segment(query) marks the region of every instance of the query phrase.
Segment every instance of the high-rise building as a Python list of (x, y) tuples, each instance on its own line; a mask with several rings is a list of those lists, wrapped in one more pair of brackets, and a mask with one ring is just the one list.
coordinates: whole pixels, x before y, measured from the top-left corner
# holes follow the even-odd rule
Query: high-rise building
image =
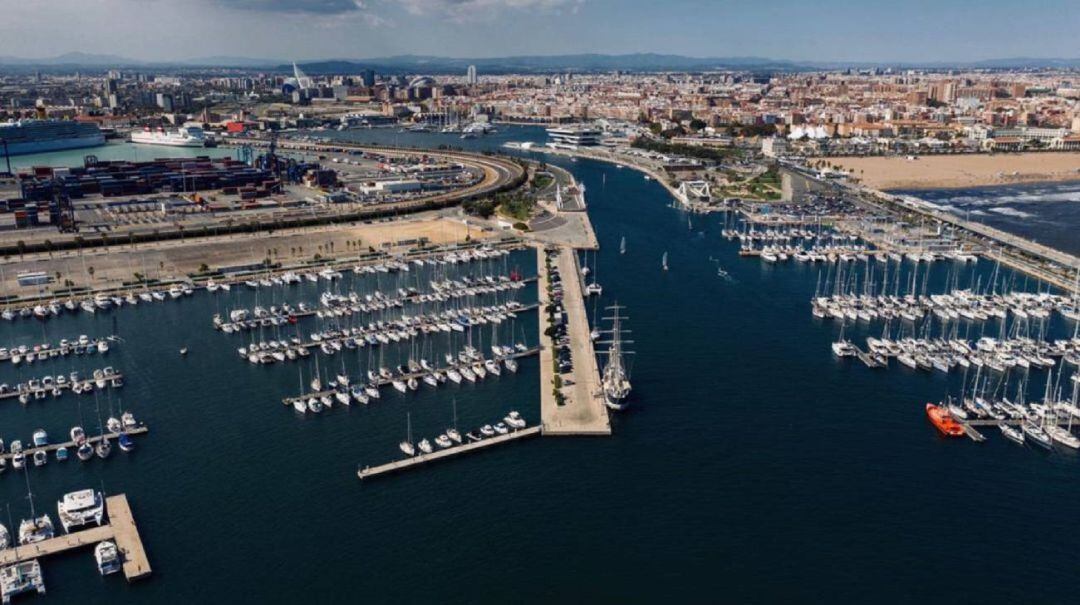
[(468, 84), (473, 85), (477, 83), (478, 79), (477, 74), (477, 70), (475, 65), (469, 65), (467, 69), (466, 79)]
[(373, 87), (375, 84), (375, 74), (374, 70), (367, 69), (362, 71), (361, 75), (362, 81), (363, 86), (368, 87)]
[(174, 105), (173, 96), (168, 93), (157, 93), (156, 98), (156, 105), (166, 112), (172, 112), (174, 109)]

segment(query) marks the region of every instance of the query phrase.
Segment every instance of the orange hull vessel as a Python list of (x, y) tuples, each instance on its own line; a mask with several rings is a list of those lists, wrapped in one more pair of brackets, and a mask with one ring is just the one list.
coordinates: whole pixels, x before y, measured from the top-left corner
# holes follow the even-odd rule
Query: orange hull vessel
[(943, 435), (951, 437), (959, 437), (964, 435), (963, 428), (951, 417), (946, 409), (940, 406), (928, 403), (926, 405), (926, 412), (928, 417), (932, 423)]

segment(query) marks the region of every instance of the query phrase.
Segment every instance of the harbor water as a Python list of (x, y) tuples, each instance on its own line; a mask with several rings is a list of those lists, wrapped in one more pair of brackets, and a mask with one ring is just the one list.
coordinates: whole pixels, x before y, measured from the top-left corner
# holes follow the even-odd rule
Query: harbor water
[(912, 195), (938, 205), (960, 216), (1021, 236), (1075, 255), (1080, 255), (1080, 243), (1075, 236), (1080, 222), (1080, 180), (1056, 183), (1036, 183), (974, 188), (907, 191), (896, 192)]
[[(155, 576), (130, 586), (117, 576), (100, 579), (88, 551), (43, 561), (49, 603), (316, 602), (711, 602), (834, 601), (930, 602), (1071, 602), (1076, 553), (1080, 455), (1017, 447), (994, 434), (986, 443), (942, 439), (926, 420), (923, 405), (957, 390), (958, 378), (896, 369), (872, 370), (829, 354), (840, 326), (812, 319), (808, 308), (824, 268), (792, 263), (776, 266), (737, 256), (738, 243), (721, 239), (722, 217), (688, 216), (673, 208), (663, 187), (634, 171), (592, 161), (549, 158), (582, 179), (601, 250), (588, 258), (605, 292), (596, 305), (623, 304), (633, 341), (631, 409), (614, 417), (612, 438), (533, 439), (362, 484), (356, 466), (394, 460), (410, 413), (414, 438), (434, 436), (449, 424), (455, 400), (459, 427), (472, 428), (518, 408), (532, 424), (539, 418), (537, 358), (524, 358), (517, 374), (403, 396), (384, 388), (382, 401), (300, 417), (280, 401), (301, 389), (297, 363), (252, 366), (235, 353), (250, 337), (216, 332), (209, 318), (224, 309), (225, 296), (200, 292), (189, 298), (99, 313), (0, 324), (0, 344), (118, 332), (123, 339), (105, 358), (79, 358), (85, 368), (110, 365), (126, 374), (126, 385), (111, 396), (151, 427), (133, 452), (83, 464), (75, 460), (28, 470), (36, 505), (55, 515), (55, 500), (65, 492), (88, 486), (128, 494)], [(93, 397), (68, 395), (22, 406), (13, 400), (0, 402), (0, 437), (25, 440), (40, 426), (57, 440), (72, 424), (96, 425)], [(0, 477), (0, 494), (15, 522), (29, 514), (24, 478), (10, 469)], [(70, 362), (53, 360), (17, 369), (0, 365), (0, 383), (69, 370)], [(486, 138), (445, 143), (474, 148), (537, 136), (537, 129), (505, 129)], [(519, 251), (506, 262), (532, 276), (536, 255)], [(535, 311), (516, 322), (531, 346), (536, 343)], [(316, 300), (319, 285), (305, 283), (288, 292), (293, 299)], [(930, 291), (943, 289), (950, 270), (942, 262), (930, 281)], [(240, 286), (228, 295), (251, 307), (256, 293)], [(407, 135), (377, 129), (341, 135), (394, 138)], [(370, 288), (373, 276), (349, 277), (343, 287)], [(417, 145), (432, 145), (434, 135), (414, 135)], [(987, 275), (994, 269), (983, 260), (975, 270)], [(535, 301), (535, 285), (522, 298)]]

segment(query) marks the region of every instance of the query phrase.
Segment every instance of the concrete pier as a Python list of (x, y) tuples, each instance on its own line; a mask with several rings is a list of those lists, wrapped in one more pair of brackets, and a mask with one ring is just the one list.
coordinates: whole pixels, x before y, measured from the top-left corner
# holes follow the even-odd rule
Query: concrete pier
[[(149, 575), (151, 570), (144, 547), (141, 541), (126, 495), (120, 494), (106, 498), (106, 506), (109, 522), (101, 526), (74, 532), (37, 543), (10, 548), (0, 551), (0, 566), (5, 566), (21, 561), (44, 557), (95, 545), (104, 540), (115, 540), (123, 560), (123, 573), (129, 582)], [(17, 540), (17, 528), (12, 528), (12, 540)]]
[(563, 303), (567, 316), (573, 370), (570, 374), (559, 376), (562, 383), (560, 391), (564, 397), (563, 405), (559, 405), (554, 393), (555, 361), (555, 347), (553, 339), (544, 334), (549, 326), (547, 313), (544, 307), (551, 302), (548, 295), (548, 278), (544, 249), (538, 249), (539, 292), (541, 307), (539, 326), (541, 347), (540, 371), (541, 413), (544, 436), (597, 435), (611, 435), (611, 429), (607, 409), (603, 401), (599, 370), (591, 338), (581, 285), (579, 264), (573, 248), (560, 248), (555, 263), (562, 279)]
[(430, 462), (436, 461), (485, 448), (526, 438), (541, 435), (541, 426), (534, 426), (487, 438), (480, 441), (470, 442), (435, 451), (430, 454), (421, 454), (393, 462), (373, 467), (364, 467), (358, 471), (358, 476), (361, 480), (377, 476), (400, 471)]

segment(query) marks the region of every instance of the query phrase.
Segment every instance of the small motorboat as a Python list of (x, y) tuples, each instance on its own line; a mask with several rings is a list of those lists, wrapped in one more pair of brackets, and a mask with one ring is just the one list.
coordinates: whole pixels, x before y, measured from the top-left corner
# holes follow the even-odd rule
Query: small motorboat
[(65, 445), (56, 450), (56, 457), (57, 461), (61, 462), (66, 461), (69, 457), (69, 451)]
[(133, 450), (135, 446), (134, 442), (130, 435), (126, 433), (122, 433), (118, 439), (118, 444), (121, 450), (125, 452), (129, 452)]
[(38, 429), (33, 432), (32, 439), (35, 447), (42, 447), (48, 445), (48, 437), (46, 431), (42, 429)]
[(102, 440), (96, 445), (95, 450), (96, 455), (100, 458), (104, 459), (108, 457), (111, 453), (111, 443), (108, 438), (102, 438)]
[(94, 551), (95, 558), (99, 571), (103, 576), (111, 574), (120, 570), (122, 566), (120, 554), (116, 544), (112, 540), (107, 540), (97, 544)]

